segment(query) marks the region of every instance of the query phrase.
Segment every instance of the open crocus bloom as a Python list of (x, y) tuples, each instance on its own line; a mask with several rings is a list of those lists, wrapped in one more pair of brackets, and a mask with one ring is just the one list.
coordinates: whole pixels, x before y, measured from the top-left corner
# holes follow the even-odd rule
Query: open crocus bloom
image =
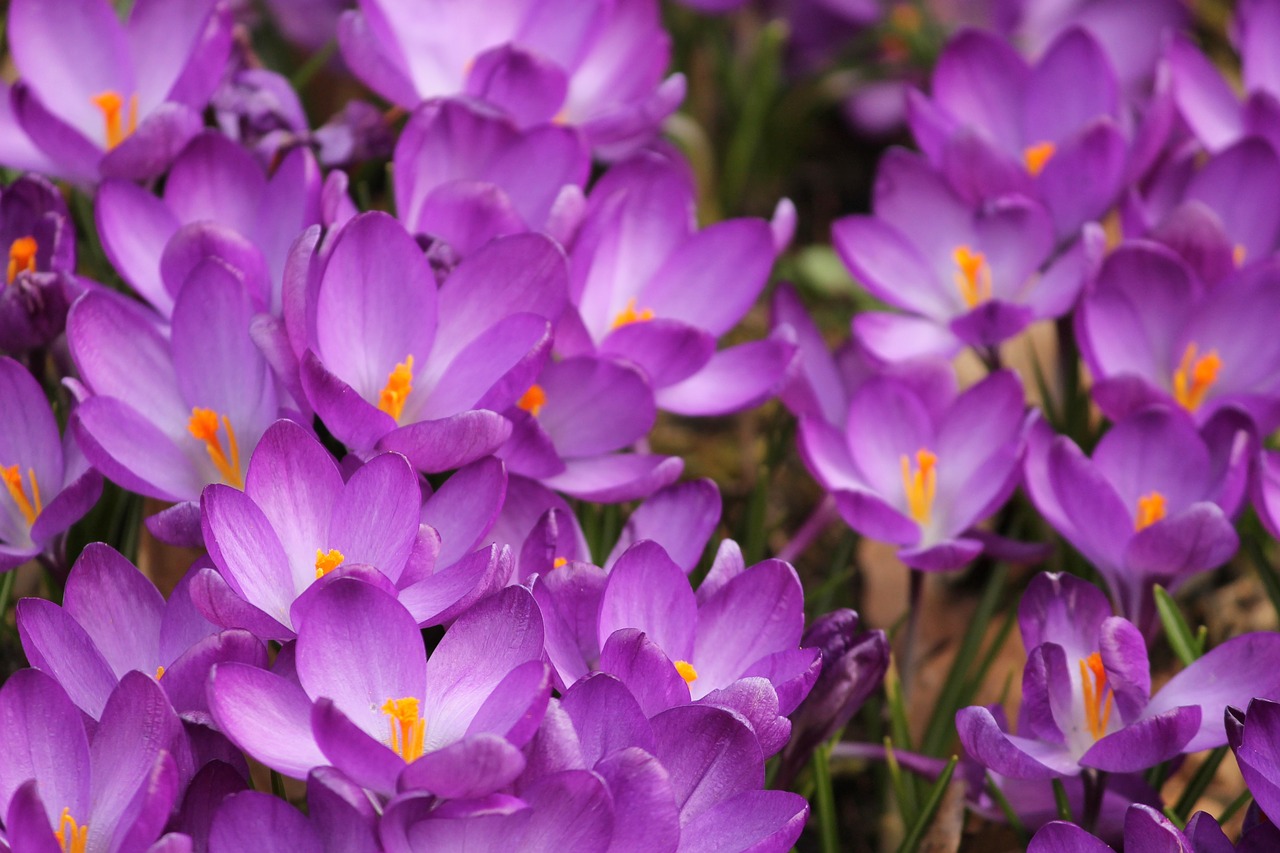
[[(1237, 849), (1229, 840), (1215, 819), (1205, 812), (1197, 812), (1187, 824), (1185, 829), (1180, 829), (1158, 810), (1147, 805), (1133, 804), (1125, 815), (1123, 833), (1123, 849), (1145, 853), (1229, 853)], [(1114, 853), (1113, 848), (1078, 826), (1064, 821), (1053, 821), (1040, 829), (1030, 843), (1027, 853)], [(1240, 850), (1262, 850), (1267, 848), (1241, 846)]]
[(1045, 518), (1101, 572), (1121, 612), (1145, 630), (1154, 628), (1155, 613), (1151, 587), (1158, 583), (1172, 589), (1194, 573), (1214, 568), (1229, 559), (1239, 544), (1231, 519), (1242, 503), (1249, 473), (1249, 444), (1245, 418), (1225, 412), (1199, 432), (1185, 413), (1156, 405), (1120, 421), (1100, 440), (1091, 460), (1066, 436), (1055, 436), (1047, 424), (1039, 420), (1030, 433), (1025, 471), (1028, 494)]
[(543, 624), (533, 598), (522, 588), (510, 587), (472, 607), (454, 623), (428, 659), (416, 621), (400, 603), (376, 587), (352, 578), (342, 578), (319, 588), (300, 603), (295, 680), (235, 662), (216, 667), (209, 685), (212, 714), (229, 738), (262, 763), (294, 778), (304, 778), (315, 767), (331, 764), (368, 789), (388, 794), (400, 790), (423, 789), (443, 797), (483, 796), (506, 787), (525, 767), (519, 748), (533, 735), (543, 717), (550, 692), (550, 678), (542, 659)]
[(844, 520), (864, 535), (903, 546), (898, 555), (909, 566), (930, 572), (959, 568), (983, 550), (982, 535), (970, 531), (1002, 505), (1016, 485), (1026, 415), (1021, 386), (1015, 374), (999, 370), (957, 397), (928, 398), (906, 379), (884, 375), (868, 381), (852, 395), (844, 431), (811, 416), (801, 419), (799, 444), (808, 469), (833, 496)]
[[(160, 173), (203, 124), (200, 112), (218, 84), (231, 46), (231, 10), (214, 0), (141, 0), (132, 6), (128, 22), (122, 25), (108, 0), (14, 0), (9, 9), (8, 36), (20, 79), (12, 91), (11, 108), (0, 109), (1, 136), (25, 136), (46, 162), (43, 171), (83, 183), (97, 182), (101, 177), (146, 178)], [(8, 165), (24, 166), (0, 150)], [(0, 100), (10, 102), (10, 90), (0, 89)]]
[(62, 534), (97, 502), (102, 490), (102, 476), (90, 467), (74, 442), (60, 438), (57, 423), (42, 388), (25, 368), (11, 358), (0, 358), (0, 396), (5, 402), (0, 420), (0, 571), (8, 570), (40, 554), (54, 539)]
[(1232, 638), (1189, 665), (1152, 697), (1148, 655), (1141, 632), (1129, 621), (1113, 615), (1104, 593), (1072, 575), (1042, 574), (1030, 583), (1019, 608), (1019, 623), (1029, 660), (1023, 674), (1023, 696), (1017, 735), (1010, 733), (999, 706), (962, 708), (955, 717), (959, 736), (968, 753), (983, 766), (1012, 779), (1046, 779), (1076, 775), (1086, 768), (1119, 773), (1141, 772), (1178, 755), (1219, 746), (1228, 742), (1221, 712), (1254, 696), (1280, 696), (1280, 675), (1273, 663), (1280, 650), (1280, 634), (1254, 633)]
[(555, 120), (581, 128), (598, 155), (612, 159), (627, 155), (654, 137), (661, 123), (682, 101), (686, 85), (681, 74), (663, 79), (670, 55), (670, 39), (662, 27), (656, 0), (564, 0), (550, 4), (528, 0), (503, 0), (500, 6), (434, 1), (426, 8), (407, 0), (361, 0), (358, 10), (343, 14), (337, 31), (344, 60), (354, 73), (383, 97), (408, 109), (429, 98), (464, 94), (506, 110), (522, 126)]

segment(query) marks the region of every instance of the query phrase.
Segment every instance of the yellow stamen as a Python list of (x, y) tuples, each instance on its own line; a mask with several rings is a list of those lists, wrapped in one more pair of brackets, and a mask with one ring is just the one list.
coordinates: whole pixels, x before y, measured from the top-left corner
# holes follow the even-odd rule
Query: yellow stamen
[[(243, 488), (239, 450), (234, 430), (228, 417), (224, 415), (220, 418), (215, 411), (194, 406), (188, 424), (188, 430), (192, 436), (205, 444), (208, 455), (226, 483), (236, 488)], [(227, 447), (225, 451), (218, 436), (219, 421), (225, 430), (227, 438)]]
[(398, 421), (401, 415), (406, 401), (412, 390), (413, 369), (414, 359), (412, 355), (407, 355), (404, 361), (396, 364), (389, 374), (387, 382), (379, 395), (378, 408), (390, 415)]
[(26, 236), (14, 240), (10, 246), (7, 273), (7, 283), (11, 285), (20, 272), (36, 272), (37, 241), (32, 236)]
[(625, 307), (613, 319), (611, 328), (615, 329), (632, 323), (648, 321), (654, 319), (654, 312), (648, 308), (644, 308), (638, 311), (636, 307), (636, 298), (632, 297), (628, 301)]
[(138, 118), (138, 97), (136, 93), (131, 95), (128, 100), (128, 116), (124, 115), (125, 101), (119, 93), (113, 90), (107, 90), (91, 98), (92, 102), (103, 114), (105, 124), (106, 146), (108, 150), (115, 148), (137, 129)]
[(674, 665), (678, 673), (687, 684), (691, 684), (698, 678), (698, 674), (696, 670), (691, 664), (686, 661), (680, 660), (676, 660)]
[(1079, 661), (1086, 718), (1090, 732), (1096, 741), (1106, 734), (1112, 707), (1113, 693), (1109, 687), (1105, 670), (1099, 654), (1095, 652), (1085, 659)]
[(967, 245), (962, 245), (953, 250), (953, 259), (957, 267), (955, 282), (966, 304), (971, 308), (992, 298), (992, 275), (984, 253), (972, 251)]
[(1109, 253), (1118, 248), (1124, 239), (1124, 227), (1118, 209), (1113, 208), (1102, 219), (1102, 226), (1105, 239), (1105, 252)]
[(55, 834), (62, 853), (85, 853), (87, 845), (88, 824), (80, 825), (71, 817), (69, 808), (64, 808), (60, 819), (59, 828)]
[(315, 562), (316, 580), (323, 577), (343, 563), (345, 556), (339, 551), (335, 549), (329, 549), (327, 553), (320, 549), (317, 549)]
[(1034, 177), (1040, 174), (1055, 153), (1056, 147), (1053, 142), (1043, 141), (1026, 147), (1023, 152), (1024, 163), (1030, 175)]
[(6, 488), (29, 526), (33, 525), (36, 519), (42, 511), (43, 505), (34, 469), (28, 468), (27, 475), (30, 485), (30, 495), (25, 491), (19, 466), (15, 464), (6, 468), (0, 468), (0, 479), (3, 479)]
[(166, 671), (166, 669), (163, 665), (159, 665), (156, 670), (155, 677), (157, 681), (163, 678)]
[(563, 557), (556, 557), (553, 561), (553, 569), (560, 568), (567, 564), (567, 559)]
[(1135, 525), (1136, 530), (1140, 531), (1164, 518), (1167, 513), (1167, 504), (1166, 499), (1159, 491), (1153, 491), (1138, 498), (1138, 510)]
[(927, 526), (930, 521), (932, 505), (936, 496), (937, 478), (936, 464), (937, 456), (925, 448), (916, 451), (916, 464), (914, 471), (909, 457), (904, 453), (900, 458), (903, 482), (909, 513), (914, 520), (922, 526)]
[(1210, 350), (1207, 354), (1198, 357), (1198, 349), (1196, 343), (1190, 343), (1185, 350), (1178, 368), (1174, 373), (1173, 382), (1174, 397), (1179, 404), (1190, 412), (1195, 412), (1202, 403), (1211, 387), (1215, 383), (1223, 363), (1216, 350)]
[(397, 699), (388, 699), (380, 710), (389, 716), (390, 732), (389, 746), (407, 762), (411, 762), (422, 756), (424, 750), (425, 722), (419, 715), (419, 699), (412, 697)]
[(535, 383), (523, 394), (517, 402), (517, 407), (526, 411), (537, 418), (547, 399), (545, 391), (541, 386)]
[(1243, 265), (1247, 256), (1247, 247), (1242, 244), (1236, 244), (1233, 248), (1232, 256), (1234, 265), (1238, 267)]

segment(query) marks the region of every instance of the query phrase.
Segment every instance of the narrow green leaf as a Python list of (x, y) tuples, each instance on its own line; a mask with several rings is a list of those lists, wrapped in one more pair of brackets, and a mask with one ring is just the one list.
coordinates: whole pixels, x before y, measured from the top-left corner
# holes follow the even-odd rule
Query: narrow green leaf
[(918, 814), (918, 807), (914, 783), (904, 773), (897, 759), (893, 746), (893, 741), (891, 737), (885, 737), (884, 741), (886, 764), (898, 803), (899, 811), (905, 826), (913, 825)]
[(1074, 822), (1070, 802), (1064, 785), (1061, 779), (1055, 778), (1052, 782), (1054, 796), (1059, 818), (1065, 821)]
[(930, 791), (915, 823), (899, 848), (899, 853), (912, 853), (917, 850), (945, 795), (959, 759), (957, 755), (953, 755)]
[(1153, 588), (1157, 610), (1167, 638), (1172, 649), (1184, 666), (1188, 666), (1201, 656), (1198, 651), (1199, 645), (1176, 603), (1162, 586), (1156, 584)]
[(829, 764), (830, 743), (820, 745), (813, 753), (812, 764), (815, 780), (816, 807), (823, 853), (839, 853), (840, 849), (838, 827), (834, 794)]
[(1030, 840), (1031, 835), (999, 786), (989, 771), (987, 777), (987, 787), (992, 797), (996, 801), (1009, 825), (1019, 835), (1024, 847)]
[(1211, 782), (1219, 766), (1228, 752), (1228, 746), (1224, 745), (1215, 749), (1209, 754), (1188, 783), (1182, 794), (1174, 807), (1174, 811), (1179, 817), (1181, 822), (1185, 823), (1197, 801), (1201, 798)]

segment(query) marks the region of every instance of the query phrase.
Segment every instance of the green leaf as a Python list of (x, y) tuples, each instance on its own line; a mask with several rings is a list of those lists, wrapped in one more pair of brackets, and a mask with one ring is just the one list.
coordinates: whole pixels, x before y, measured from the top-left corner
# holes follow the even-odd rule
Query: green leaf
[(957, 755), (953, 755), (932, 788), (915, 823), (899, 848), (899, 853), (910, 853), (917, 850), (945, 795), (959, 759)]
[(1156, 584), (1153, 588), (1157, 610), (1167, 638), (1172, 649), (1184, 666), (1188, 666), (1202, 655), (1202, 645), (1185, 620), (1175, 601), (1162, 586)]

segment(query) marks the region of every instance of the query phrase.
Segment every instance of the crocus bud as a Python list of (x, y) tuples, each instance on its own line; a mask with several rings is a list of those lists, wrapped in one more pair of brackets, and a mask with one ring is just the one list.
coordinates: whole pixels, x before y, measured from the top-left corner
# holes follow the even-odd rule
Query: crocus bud
[(845, 726), (872, 692), (880, 686), (889, 663), (889, 645), (884, 632), (879, 630), (859, 632), (859, 615), (851, 609), (840, 609), (820, 617), (806, 632), (801, 642), (803, 648), (816, 647), (822, 650), (822, 670), (810, 693), (792, 715), (792, 737), (784, 751), (777, 784), (784, 788), (808, 760), (815, 748)]

